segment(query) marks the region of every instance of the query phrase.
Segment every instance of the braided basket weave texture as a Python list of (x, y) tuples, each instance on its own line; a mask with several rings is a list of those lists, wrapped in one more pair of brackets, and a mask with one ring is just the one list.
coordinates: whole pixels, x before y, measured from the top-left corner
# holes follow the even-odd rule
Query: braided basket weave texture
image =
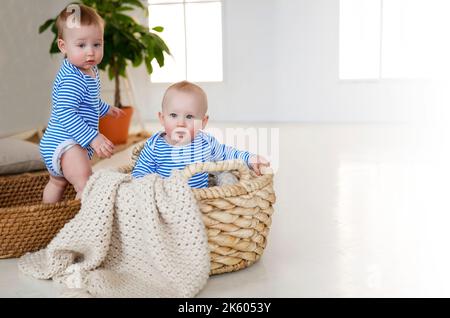
[[(211, 259), (211, 275), (240, 270), (256, 262), (262, 255), (267, 242), (275, 200), (275, 194), (273, 188), (273, 174), (266, 174), (258, 176), (251, 172), (243, 161), (235, 160), (231, 161), (198, 163), (187, 166), (183, 172), (188, 180), (192, 175), (202, 172), (234, 171), (240, 180), (236, 184), (192, 190), (200, 208), (207, 233)], [(46, 246), (63, 226), (76, 215), (80, 208), (80, 200), (74, 200), (75, 194), (73, 187), (69, 186), (66, 190), (63, 201), (56, 204), (41, 204), (42, 193), (49, 177), (47, 172), (34, 173), (0, 178), (0, 258), (19, 257), (27, 252), (36, 251)], [(123, 173), (130, 173), (143, 145), (135, 147), (133, 154), (133, 163), (120, 169)]]
[(27, 252), (35, 251), (45, 247), (63, 226), (76, 215), (80, 208), (80, 200), (74, 200), (76, 193), (72, 186), (67, 187), (63, 197), (63, 201), (55, 204), (42, 204), (42, 196), (43, 190), (49, 180), (49, 176), (47, 172), (38, 172), (4, 177), (0, 177), (0, 258), (4, 258), (19, 257)]

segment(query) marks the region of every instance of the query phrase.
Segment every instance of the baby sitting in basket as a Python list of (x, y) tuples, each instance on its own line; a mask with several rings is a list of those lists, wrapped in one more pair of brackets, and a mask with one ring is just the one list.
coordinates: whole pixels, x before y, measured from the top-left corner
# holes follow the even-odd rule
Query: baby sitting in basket
[[(157, 132), (147, 140), (132, 172), (133, 177), (138, 178), (155, 172), (163, 177), (169, 177), (174, 169), (179, 170), (192, 163), (229, 160), (234, 159), (242, 159), (257, 175), (261, 175), (261, 167), (271, 165), (266, 159), (258, 155), (251, 154), (220, 143), (211, 135), (203, 131), (209, 119), (207, 114), (208, 105), (206, 93), (198, 86), (186, 81), (173, 84), (166, 91), (162, 103), (162, 111), (157, 114), (164, 131)], [(200, 173), (193, 176), (188, 183), (192, 188), (208, 188), (208, 173)]]

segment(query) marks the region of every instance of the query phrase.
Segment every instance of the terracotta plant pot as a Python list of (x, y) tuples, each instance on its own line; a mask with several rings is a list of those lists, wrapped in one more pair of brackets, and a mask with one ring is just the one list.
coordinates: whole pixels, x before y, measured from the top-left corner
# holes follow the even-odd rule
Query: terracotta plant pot
[(124, 106), (121, 108), (126, 114), (118, 118), (115, 118), (111, 116), (106, 116), (100, 119), (99, 126), (99, 132), (107, 138), (116, 145), (123, 144), (127, 142), (129, 129), (133, 112), (133, 108), (130, 106)]

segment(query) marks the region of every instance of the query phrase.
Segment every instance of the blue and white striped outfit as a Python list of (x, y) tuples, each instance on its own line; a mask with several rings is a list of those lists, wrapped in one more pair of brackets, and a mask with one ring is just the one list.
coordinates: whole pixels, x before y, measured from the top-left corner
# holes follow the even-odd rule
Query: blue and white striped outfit
[(104, 116), (108, 111), (110, 106), (100, 99), (100, 81), (97, 67), (94, 67), (95, 78), (85, 74), (65, 58), (54, 82), (52, 97), (52, 109), (50, 119), (46, 130), (40, 143), (40, 153), (49, 171), (52, 175), (61, 177), (63, 176), (60, 165), (60, 159), (63, 153), (72, 146), (77, 144), (86, 149), (91, 160), (94, 151), (89, 145), (94, 138), (98, 135), (99, 118)]
[[(232, 147), (221, 144), (213, 136), (202, 131), (201, 130), (190, 144), (182, 146), (173, 146), (167, 143), (164, 137), (165, 132), (158, 132), (148, 139), (140, 155), (132, 172), (132, 177), (139, 178), (152, 173), (156, 173), (166, 178), (171, 175), (172, 170), (181, 170), (187, 165), (198, 162), (220, 161), (234, 159), (242, 159), (248, 164), (250, 153), (246, 151), (240, 151)], [(200, 173), (193, 176), (188, 183), (192, 188), (204, 188), (208, 187), (208, 173)]]

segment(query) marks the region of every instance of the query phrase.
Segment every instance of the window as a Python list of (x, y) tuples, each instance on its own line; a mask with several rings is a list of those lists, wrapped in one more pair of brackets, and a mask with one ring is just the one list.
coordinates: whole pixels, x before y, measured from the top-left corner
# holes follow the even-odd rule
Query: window
[(340, 8), (339, 75), (341, 79), (370, 79), (393, 78), (433, 78), (448, 74), (450, 67), (450, 42), (447, 34), (450, 29), (450, 1), (446, 0), (340, 0)]
[(166, 56), (164, 68), (160, 68), (155, 65), (151, 78), (152, 82), (163, 83), (187, 80), (194, 82), (215, 82), (222, 81), (223, 77), (222, 44), (222, 2), (215, 0), (149, 0), (149, 24), (150, 28), (160, 25), (164, 27), (163, 37), (172, 53), (172, 57)]

